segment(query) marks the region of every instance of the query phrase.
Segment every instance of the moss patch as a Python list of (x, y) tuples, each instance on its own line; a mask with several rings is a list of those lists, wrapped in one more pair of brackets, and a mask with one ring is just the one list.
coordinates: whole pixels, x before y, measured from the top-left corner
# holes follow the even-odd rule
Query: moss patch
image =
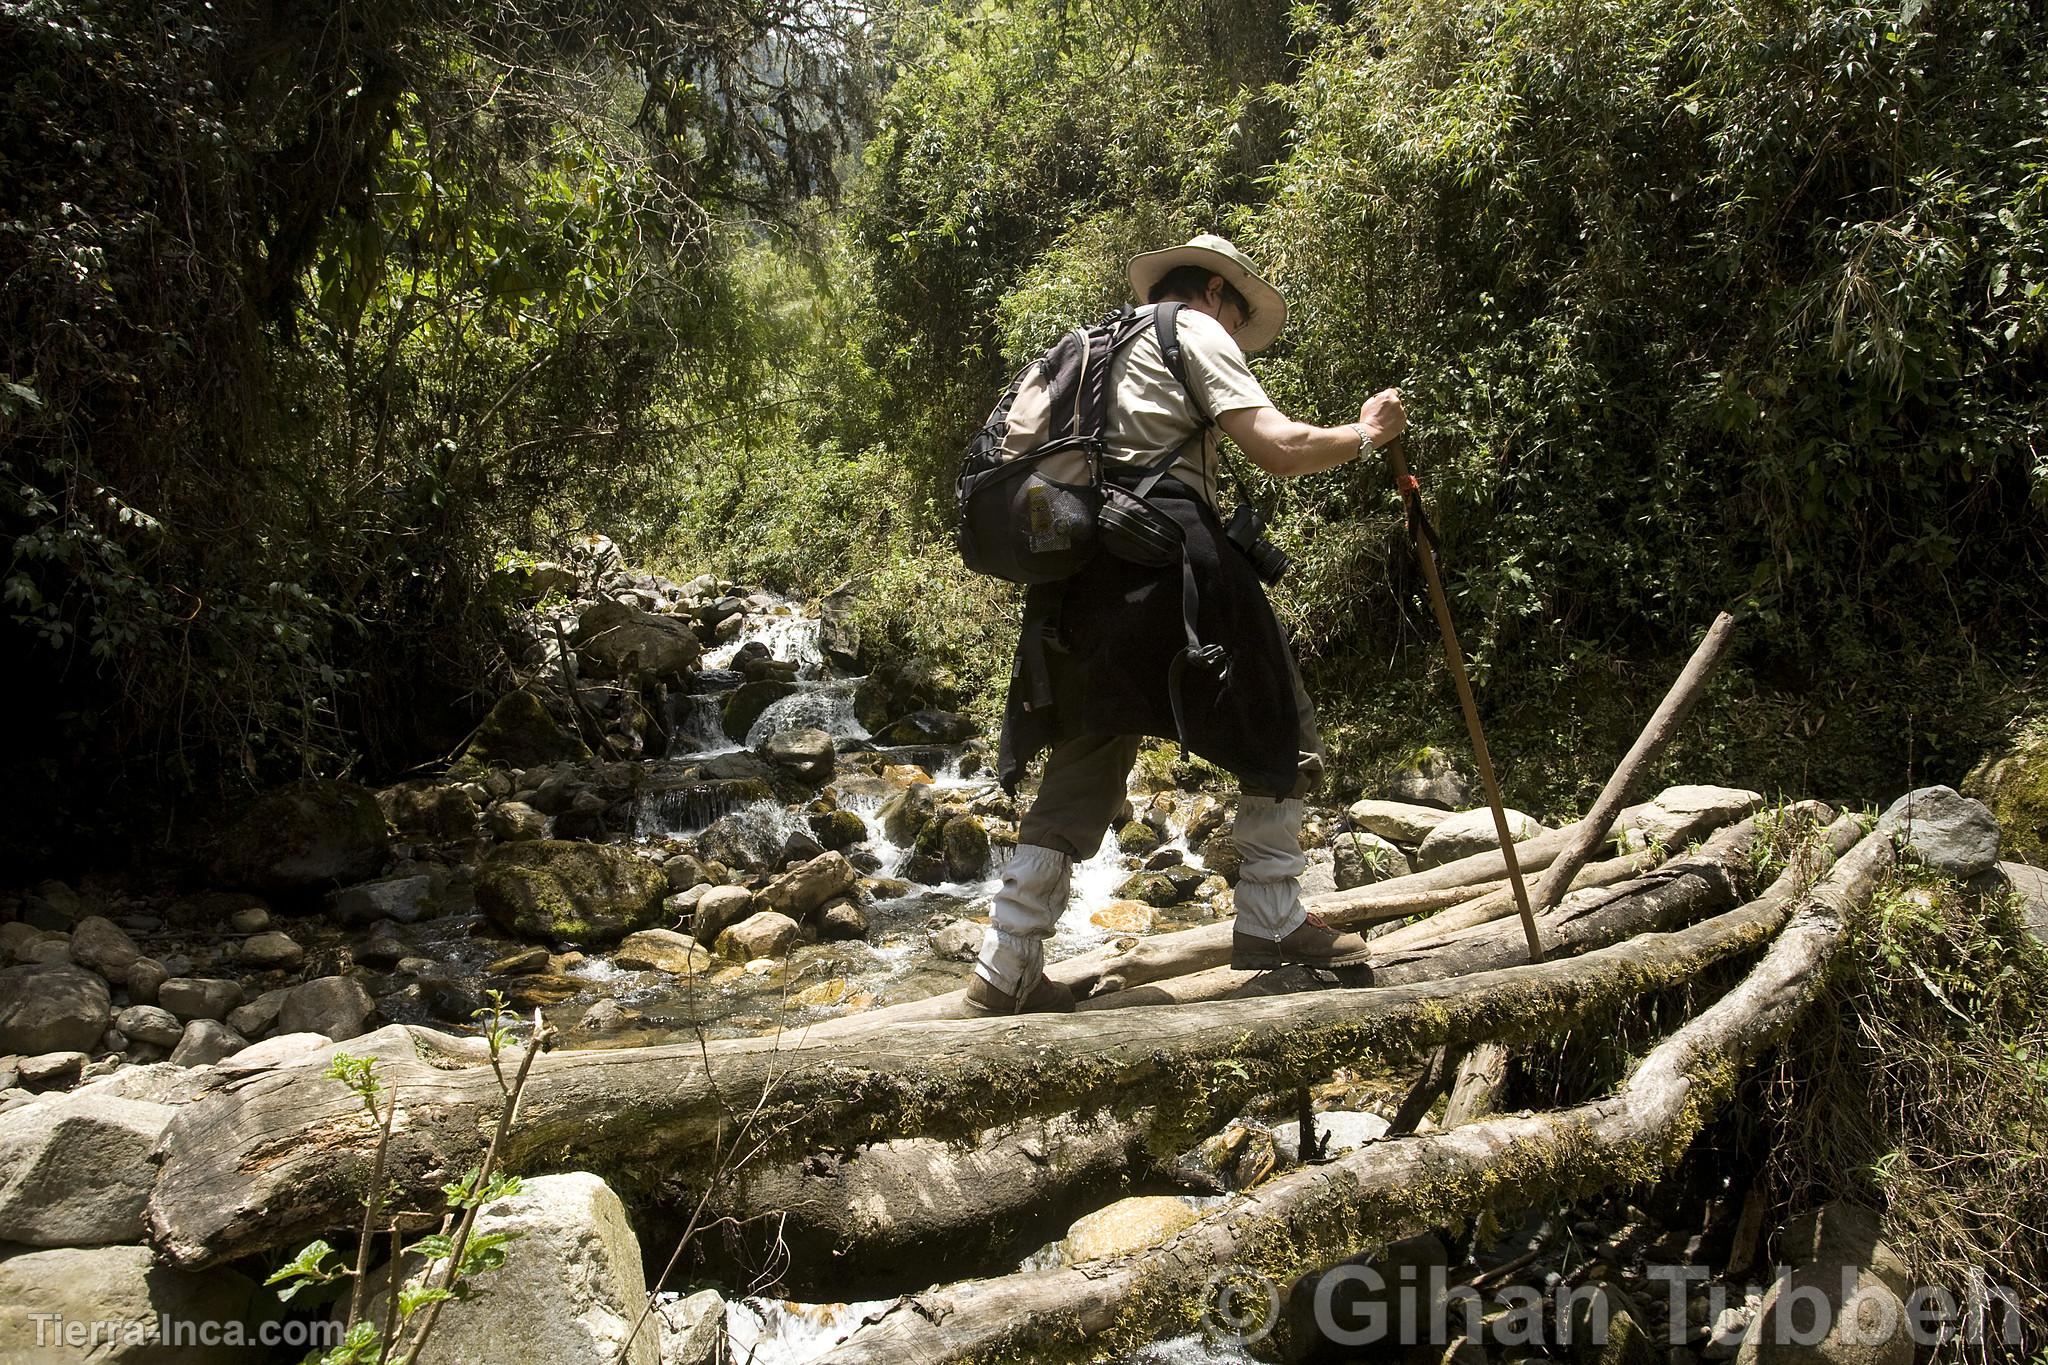
[(522, 936), (579, 943), (608, 943), (660, 921), (667, 880), (661, 869), (613, 846), (562, 840), (538, 840), (498, 848), (477, 867), (476, 895), (479, 908), (502, 928)]

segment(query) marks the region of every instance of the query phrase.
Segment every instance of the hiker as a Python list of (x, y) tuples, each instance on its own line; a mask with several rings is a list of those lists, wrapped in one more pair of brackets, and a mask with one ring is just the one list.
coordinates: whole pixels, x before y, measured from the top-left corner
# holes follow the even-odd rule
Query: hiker
[[(1115, 355), (1108, 373), (1113, 401), (1104, 432), (1107, 478), (1129, 489), (1164, 467), (1147, 500), (1180, 525), (1186, 562), (1149, 568), (1100, 552), (1069, 580), (1031, 588), (1002, 734), (1001, 776), (1012, 791), (1029, 760), (1050, 750), (1036, 798), (1021, 821), (1018, 847), (1006, 868), (966, 1000), (977, 1013), (1071, 1011), (1073, 992), (1043, 976), (1043, 946), (1068, 902), (1073, 862), (1094, 855), (1126, 798), (1127, 781), (1143, 737), (1168, 737), (1239, 778), (1241, 796), (1232, 835), (1243, 859), (1235, 895), (1232, 965), (1245, 971), (1293, 963), (1328, 968), (1363, 966), (1369, 958), (1362, 935), (1337, 932), (1303, 909), (1298, 879), (1306, 864), (1298, 843), (1305, 797), (1322, 775), (1322, 747), (1290, 646), (1264, 595), (1260, 574), (1276, 582), (1286, 558), (1260, 535), (1247, 502), (1227, 530), (1218, 513), (1218, 427), (1267, 473), (1288, 477), (1325, 470), (1392, 440), (1406, 427), (1398, 389), (1368, 398), (1355, 424), (1319, 428), (1278, 412), (1244, 360), (1276, 339), (1285, 318), (1285, 303), (1230, 241), (1205, 233), (1181, 246), (1137, 255), (1127, 273), (1141, 312), (1178, 301), (1173, 324), (1186, 384), (1177, 379), (1151, 326)], [(1051, 706), (1032, 706), (1021, 680), (1032, 667), (1049, 679)]]

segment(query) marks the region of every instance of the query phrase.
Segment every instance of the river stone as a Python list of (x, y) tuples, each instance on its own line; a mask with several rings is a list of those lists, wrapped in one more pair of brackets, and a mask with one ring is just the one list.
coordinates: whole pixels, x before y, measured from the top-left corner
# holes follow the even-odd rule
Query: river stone
[(550, 831), (549, 817), (530, 805), (515, 799), (495, 803), (487, 813), (487, 825), (491, 836), (503, 842), (518, 842), (546, 838)]
[(679, 854), (663, 862), (662, 869), (669, 888), (674, 892), (683, 893), (711, 881), (709, 874), (700, 858), (687, 854)]
[(236, 981), (220, 978), (175, 977), (163, 983), (158, 992), (158, 1004), (184, 1022), (199, 1018), (221, 1020), (232, 1010), (243, 1003), (244, 995), (242, 987)]
[(744, 683), (729, 695), (723, 708), (722, 719), (726, 733), (737, 743), (744, 743), (754, 724), (771, 705), (801, 690), (796, 683), (773, 679), (763, 679)]
[(843, 852), (867, 840), (869, 835), (866, 823), (858, 812), (846, 808), (812, 813), (807, 820), (812, 833), (825, 849)]
[(703, 648), (692, 626), (678, 618), (650, 613), (619, 602), (599, 602), (582, 612), (573, 639), (578, 658), (594, 677), (617, 677), (630, 666), (635, 675), (649, 676), (674, 685), (686, 681), (693, 673)]
[(1162, 841), (1160, 833), (1151, 825), (1141, 820), (1134, 820), (1125, 824), (1117, 833), (1116, 838), (1119, 850), (1128, 855), (1143, 857), (1155, 851)]
[(458, 781), (478, 778), (494, 766), (516, 769), (533, 768), (556, 762), (588, 760), (590, 753), (583, 741), (555, 721), (537, 695), (523, 690), (509, 693), (500, 698), (447, 774)]
[(1650, 801), (1633, 821), (1631, 829), (1639, 836), (1653, 838), (1669, 849), (1676, 849), (1701, 828), (1717, 827), (1746, 816), (1763, 805), (1764, 797), (1756, 791), (1708, 785), (1679, 785), (1667, 788)]
[(271, 931), (253, 935), (242, 943), (235, 952), (237, 961), (259, 970), (289, 970), (299, 965), (306, 956), (305, 949), (287, 934), (280, 931)]
[(1205, 867), (1224, 878), (1233, 887), (1237, 882), (1242, 863), (1242, 853), (1225, 829), (1219, 829), (1202, 841), (1197, 851)]
[(330, 976), (316, 979), (291, 988), (285, 996), (278, 1014), (277, 1027), (283, 1033), (314, 1032), (338, 1041), (345, 1041), (363, 1034), (376, 1006), (362, 983), (351, 977)]
[(850, 941), (867, 939), (870, 927), (866, 912), (851, 899), (839, 899), (825, 906), (818, 913), (819, 938), (826, 941)]
[(126, 932), (106, 917), (89, 916), (80, 920), (70, 937), (69, 949), (72, 960), (99, 973), (115, 986), (125, 984), (130, 966), (141, 956), (138, 947)]
[(658, 1303), (656, 1311), (661, 1329), (660, 1365), (724, 1365), (728, 1309), (726, 1303), (718, 1291), (706, 1289), (682, 1299), (666, 1299)]
[(47, 932), (27, 923), (16, 920), (0, 923), (0, 964), (6, 964), (20, 961), (19, 952), (29, 944), (39, 939)]
[[(480, 1208), (475, 1233), (512, 1233), (502, 1267), (474, 1278), (469, 1298), (444, 1304), (418, 1365), (607, 1365), (616, 1362), (646, 1299), (640, 1248), (620, 1199), (600, 1178), (586, 1172), (525, 1178), (518, 1193)], [(660, 1365), (658, 1324), (648, 1321), (635, 1335), (622, 1365)], [(379, 1291), (368, 1304), (369, 1320), (381, 1321), (387, 1294)], [(407, 1283), (420, 1286), (427, 1268), (414, 1259), (408, 1266)], [(377, 1277), (388, 1284), (388, 1270)]]
[[(1363, 1146), (1386, 1135), (1391, 1125), (1386, 1117), (1367, 1111), (1333, 1110), (1315, 1114), (1315, 1130), (1323, 1155), (1331, 1156)], [(1272, 1131), (1279, 1154), (1288, 1163), (1299, 1162), (1300, 1126), (1298, 1119), (1275, 1125)]]
[(112, 1020), (111, 997), (107, 983), (97, 974), (78, 966), (29, 964), (0, 970), (0, 1054), (17, 1053), (26, 1056), (61, 1051), (86, 1051), (96, 1046)]
[(160, 1047), (175, 1047), (184, 1034), (183, 1025), (168, 1011), (153, 1005), (132, 1005), (119, 1012), (115, 1019), (115, 1027), (134, 1041)]
[(259, 1038), (272, 1030), (276, 1023), (286, 997), (293, 987), (282, 987), (262, 992), (255, 999), (228, 1012), (226, 1019), (227, 1024), (238, 1033), (249, 1039)]
[(1339, 833), (1333, 837), (1331, 848), (1334, 888), (1339, 891), (1374, 884), (1407, 874), (1409, 870), (1408, 859), (1396, 844), (1376, 834), (1360, 830)]
[(199, 1019), (187, 1024), (178, 1043), (168, 1058), (171, 1064), (190, 1067), (209, 1066), (247, 1047), (248, 1040), (227, 1024), (213, 1020)]
[(141, 1004), (155, 1004), (163, 982), (169, 979), (170, 974), (161, 962), (149, 957), (139, 957), (129, 967), (126, 986), (129, 997), (133, 1002)]
[(714, 942), (725, 929), (754, 912), (754, 895), (744, 888), (732, 886), (716, 886), (707, 890), (698, 902), (693, 915), (691, 934), (699, 943)]
[(1087, 1262), (1127, 1256), (1162, 1243), (1201, 1217), (1201, 1212), (1179, 1196), (1136, 1196), (1119, 1200), (1072, 1223), (1058, 1248), (1062, 1264), (1071, 1266)]
[(234, 910), (229, 917), (228, 926), (232, 932), (248, 935), (263, 932), (271, 927), (273, 917), (266, 906), (257, 903)]
[(807, 861), (771, 881), (759, 894), (759, 900), (767, 908), (799, 920), (830, 901), (851, 891), (858, 880), (857, 872), (843, 854), (829, 851)]
[(1364, 799), (1353, 803), (1346, 811), (1352, 823), (1386, 840), (1411, 847), (1420, 845), (1449, 814), (1443, 809), (1400, 801)]
[[(264, 1348), (158, 1342), (154, 1337), (161, 1322), (236, 1324), (252, 1344), (259, 1338), (262, 1323), (278, 1316), (280, 1304), (245, 1275), (221, 1267), (195, 1273), (159, 1267), (149, 1247), (136, 1245), (21, 1251), (0, 1260), (0, 1359), (18, 1365), (72, 1365), (89, 1360), (94, 1365), (253, 1365), (268, 1358)], [(60, 1344), (51, 1336), (60, 1317), (65, 1331), (79, 1331), (80, 1346)], [(97, 1345), (87, 1349), (84, 1334), (97, 1330)]]
[(878, 743), (897, 746), (918, 745), (939, 745), (961, 743), (974, 738), (979, 732), (979, 727), (970, 717), (956, 712), (937, 710), (917, 710), (894, 720), (875, 736)]
[(1931, 786), (1910, 792), (1893, 803), (1880, 818), (1875, 833), (1884, 836), (1895, 836), (1924, 863), (1965, 882), (1997, 865), (2001, 832), (1988, 807), (1945, 786)]
[(366, 924), (379, 919), (386, 919), (402, 923), (413, 923), (422, 918), (430, 907), (434, 896), (433, 878), (429, 875), (421, 874), (367, 882), (335, 892), (329, 899), (329, 907), (334, 916), (345, 924)]
[(28, 1089), (48, 1089), (69, 1086), (79, 1079), (90, 1058), (85, 1051), (67, 1049), (21, 1057), (16, 1062), (19, 1084)]
[(990, 837), (984, 823), (977, 817), (970, 814), (956, 816), (944, 822), (941, 839), (946, 873), (951, 880), (958, 882), (978, 881), (988, 875), (991, 861)]
[(381, 870), (387, 855), (388, 836), (384, 816), (375, 796), (363, 787), (340, 781), (311, 780), (289, 786), (260, 797), (223, 837), (219, 865), (220, 876), (231, 884), (263, 892), (290, 892), (366, 878)]
[(237, 1075), (284, 1066), (307, 1058), (331, 1046), (334, 1040), (318, 1033), (303, 1032), (282, 1034), (260, 1042), (249, 1044), (217, 1063), (223, 1073)]
[(428, 780), (401, 783), (377, 792), (377, 799), (389, 825), (400, 839), (417, 843), (440, 844), (467, 843), (479, 838), (481, 813), (476, 802), (463, 785)]
[(1099, 927), (1121, 934), (1145, 934), (1151, 932), (1155, 918), (1155, 912), (1151, 906), (1136, 900), (1114, 900), (1091, 913), (1089, 921)]
[(550, 968), (550, 954), (543, 946), (534, 945), (522, 948), (493, 960), (485, 966), (484, 971), (487, 975), (500, 976), (513, 976), (545, 971)]
[(144, 1233), (143, 1210), (156, 1173), (148, 1156), (176, 1111), (164, 1105), (83, 1092), (0, 1117), (0, 1240), (39, 1246), (88, 1246), (140, 1240)]
[(1439, 749), (1425, 748), (1395, 772), (1381, 793), (1384, 799), (1454, 811), (1468, 808), (1479, 794), (1478, 782), (1463, 761)]
[(69, 936), (60, 932), (50, 932), (24, 945), (16, 956), (24, 963), (53, 966), (69, 964), (73, 961)]
[(586, 943), (609, 943), (634, 930), (651, 927), (659, 920), (667, 883), (659, 868), (618, 847), (564, 840), (541, 840), (497, 847), (483, 860), (476, 872), (476, 897), (479, 908), (498, 926), (521, 936)]
[(621, 967), (656, 970), (676, 975), (691, 975), (706, 971), (712, 964), (711, 956), (693, 937), (670, 930), (657, 928), (639, 931), (626, 937), (614, 955), (614, 961)]
[[(1491, 808), (1477, 808), (1450, 815), (1435, 828), (1416, 850), (1412, 862), (1418, 872), (1499, 847)], [(1505, 811), (1508, 827), (1515, 842), (1520, 843), (1545, 832), (1545, 827), (1526, 814), (1510, 808)]]
[(798, 940), (800, 931), (796, 921), (775, 911), (763, 910), (735, 923), (720, 933), (716, 941), (716, 950), (720, 956), (743, 962), (783, 956)]
[(784, 731), (769, 738), (762, 747), (762, 753), (768, 760), (788, 769), (807, 779), (821, 781), (833, 775), (836, 759), (833, 737), (823, 729), (810, 727)]
[(1158, 908), (1167, 908), (1177, 903), (1181, 898), (1178, 889), (1167, 871), (1141, 871), (1128, 878), (1114, 890), (1113, 894), (1116, 899), (1135, 901)]
[(934, 954), (941, 959), (962, 962), (972, 962), (978, 958), (984, 935), (984, 926), (973, 921), (961, 919), (936, 920), (927, 930), (927, 940)]
[(909, 847), (915, 843), (920, 833), (935, 813), (935, 800), (928, 781), (907, 785), (885, 801), (878, 811), (878, 819), (885, 838), (899, 847)]

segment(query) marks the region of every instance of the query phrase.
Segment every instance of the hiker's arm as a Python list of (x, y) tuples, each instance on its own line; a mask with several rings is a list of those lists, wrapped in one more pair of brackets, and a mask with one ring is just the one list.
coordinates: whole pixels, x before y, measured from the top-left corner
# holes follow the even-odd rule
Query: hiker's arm
[[(1280, 477), (1310, 474), (1336, 466), (1360, 453), (1358, 429), (1352, 426), (1320, 427), (1290, 418), (1275, 408), (1268, 406), (1223, 412), (1217, 419), (1219, 426), (1261, 469)], [(1361, 407), (1360, 421), (1372, 446), (1381, 447), (1405, 429), (1406, 421), (1398, 390), (1390, 389), (1375, 395)]]

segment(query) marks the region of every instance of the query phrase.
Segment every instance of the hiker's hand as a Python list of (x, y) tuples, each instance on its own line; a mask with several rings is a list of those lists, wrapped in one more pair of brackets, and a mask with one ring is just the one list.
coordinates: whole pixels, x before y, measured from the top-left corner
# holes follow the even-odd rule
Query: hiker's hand
[(1361, 406), (1359, 422), (1365, 429), (1368, 440), (1376, 447), (1383, 447), (1405, 431), (1407, 422), (1399, 388), (1389, 388), (1371, 397)]

